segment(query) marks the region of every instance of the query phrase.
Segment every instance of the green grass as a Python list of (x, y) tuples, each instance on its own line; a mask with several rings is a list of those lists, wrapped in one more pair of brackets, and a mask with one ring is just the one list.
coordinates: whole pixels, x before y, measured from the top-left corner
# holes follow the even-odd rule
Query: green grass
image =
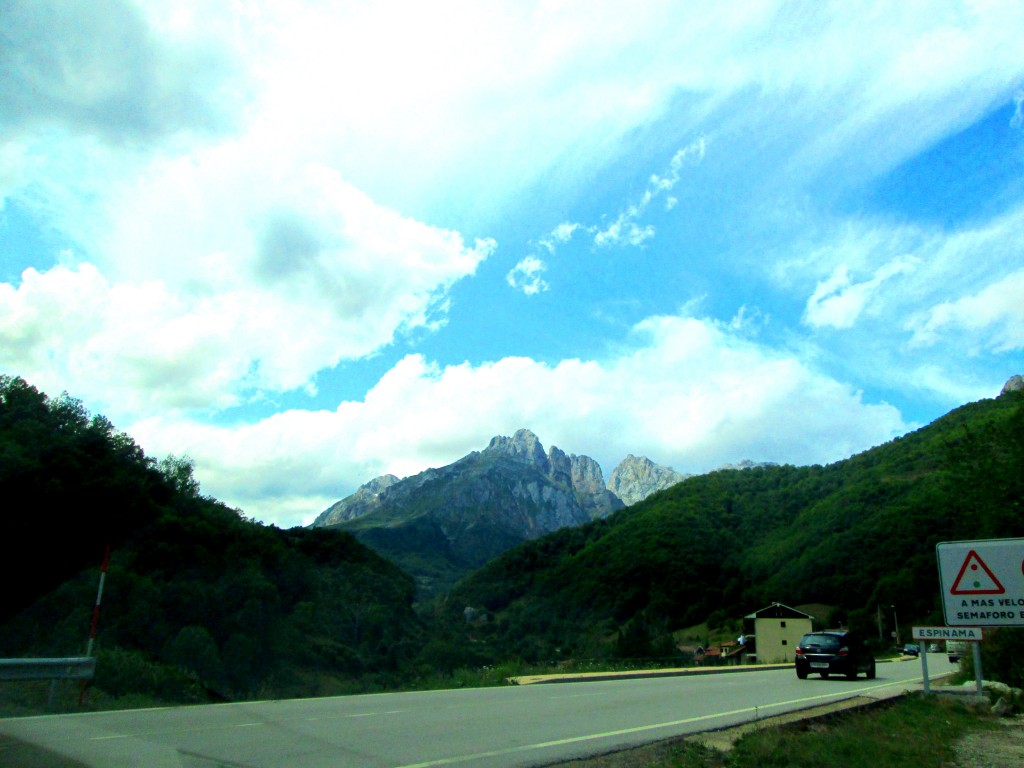
[(945, 697), (913, 695), (883, 706), (836, 715), (829, 718), (753, 731), (741, 737), (731, 751), (723, 752), (693, 741), (682, 739), (592, 759), (569, 762), (563, 768), (709, 768), (908, 768), (941, 768), (952, 764), (953, 746), (958, 739), (972, 731), (995, 727), (992, 716), (980, 714), (959, 702)]
[(803, 767), (896, 768), (948, 765), (952, 757), (952, 745), (958, 738), (979, 725), (979, 716), (960, 703), (939, 697), (907, 697), (894, 705), (875, 710), (845, 715), (832, 723), (775, 729), (753, 733), (739, 740), (726, 764), (732, 768), (755, 766)]

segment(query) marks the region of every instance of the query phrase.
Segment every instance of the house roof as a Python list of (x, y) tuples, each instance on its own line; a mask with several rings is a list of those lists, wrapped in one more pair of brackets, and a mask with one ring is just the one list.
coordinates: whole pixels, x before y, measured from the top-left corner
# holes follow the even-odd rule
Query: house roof
[(770, 605), (746, 616), (744, 618), (748, 619), (771, 618), (806, 618), (813, 619), (813, 616), (780, 603), (775, 602)]

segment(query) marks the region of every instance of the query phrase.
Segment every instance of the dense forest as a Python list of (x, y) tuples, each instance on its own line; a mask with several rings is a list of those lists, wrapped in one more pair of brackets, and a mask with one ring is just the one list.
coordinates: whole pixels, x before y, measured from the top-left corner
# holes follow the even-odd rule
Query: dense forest
[(99, 651), (96, 686), (112, 696), (138, 692), (171, 701), (200, 701), (270, 695), (311, 695), (348, 689), (364, 676), (385, 680), (419, 651), (423, 625), (412, 611), (413, 583), (408, 576), (345, 533), (329, 530), (281, 529), (260, 525), (201, 493), (187, 458), (152, 459), (102, 417), (91, 417), (79, 402), (66, 395), (51, 399), (18, 377), (0, 377), (0, 498), (5, 499), (5, 540), (14, 544), (24, 559), (3, 558), (5, 583), (18, 585), (0, 618), (0, 657), (81, 655), (86, 648), (101, 562), (108, 544), (111, 552), (96, 645)]
[(2, 560), (5, 583), (17, 585), (0, 613), (0, 657), (78, 655), (85, 650), (101, 561), (108, 546), (111, 554), (96, 649), (99, 657), (93, 691), (113, 699), (143, 695), (148, 702), (183, 702), (314, 695), (411, 686), (427, 675), (450, 675), (461, 667), (585, 658), (660, 657), (676, 654), (678, 632), (694, 625), (723, 626), (774, 601), (796, 606), (818, 602), (833, 608), (818, 620), (873, 629), (877, 606), (895, 606), (906, 622), (941, 623), (934, 545), (944, 540), (1024, 536), (1024, 391), (970, 404), (903, 438), (828, 466), (783, 466), (723, 471), (694, 477), (606, 518), (522, 544), (484, 565), (435, 602), (413, 610), (413, 579), (346, 533), (331, 529), (288, 529), (262, 525), (202, 493), (187, 457), (150, 458), (127, 436), (67, 394), (52, 399), (18, 377), (0, 376), (0, 483), (7, 535), (23, 558)]

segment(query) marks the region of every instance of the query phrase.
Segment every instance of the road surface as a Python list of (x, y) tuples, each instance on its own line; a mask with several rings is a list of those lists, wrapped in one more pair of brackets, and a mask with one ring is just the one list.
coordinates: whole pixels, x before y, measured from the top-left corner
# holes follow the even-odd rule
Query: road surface
[[(841, 678), (798, 680), (792, 669), (547, 685), (369, 695), (4, 719), (0, 721), (0, 737), (16, 738), (87, 766), (167, 768), (339, 768), (433, 768), (440, 765), (491, 768), (540, 765), (700, 731), (711, 730), (860, 695), (874, 695), (921, 686), (921, 663), (915, 660), (878, 664), (878, 679), (849, 681)], [(930, 677), (952, 670), (944, 654), (929, 654)]]

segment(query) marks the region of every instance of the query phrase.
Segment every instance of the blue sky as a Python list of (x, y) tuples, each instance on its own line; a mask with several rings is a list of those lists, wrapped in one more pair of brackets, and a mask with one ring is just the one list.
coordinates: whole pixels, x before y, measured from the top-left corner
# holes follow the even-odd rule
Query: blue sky
[(230, 4), (65, 0), (5, 3), (0, 17), (0, 372), (22, 376), (53, 396), (66, 390), (131, 434), (151, 456), (189, 455), (205, 492), (277, 526), (300, 525), (377, 474), (405, 475), (445, 464), (523, 426), (564, 451), (596, 457), (607, 475), (628, 452), (692, 473), (745, 459), (803, 464), (835, 461), (899, 436), (965, 403), (993, 395), (1024, 366), (1024, 12), (1020, 3), (735, 3), (411, 2), (325, 3), (284, 0)]

